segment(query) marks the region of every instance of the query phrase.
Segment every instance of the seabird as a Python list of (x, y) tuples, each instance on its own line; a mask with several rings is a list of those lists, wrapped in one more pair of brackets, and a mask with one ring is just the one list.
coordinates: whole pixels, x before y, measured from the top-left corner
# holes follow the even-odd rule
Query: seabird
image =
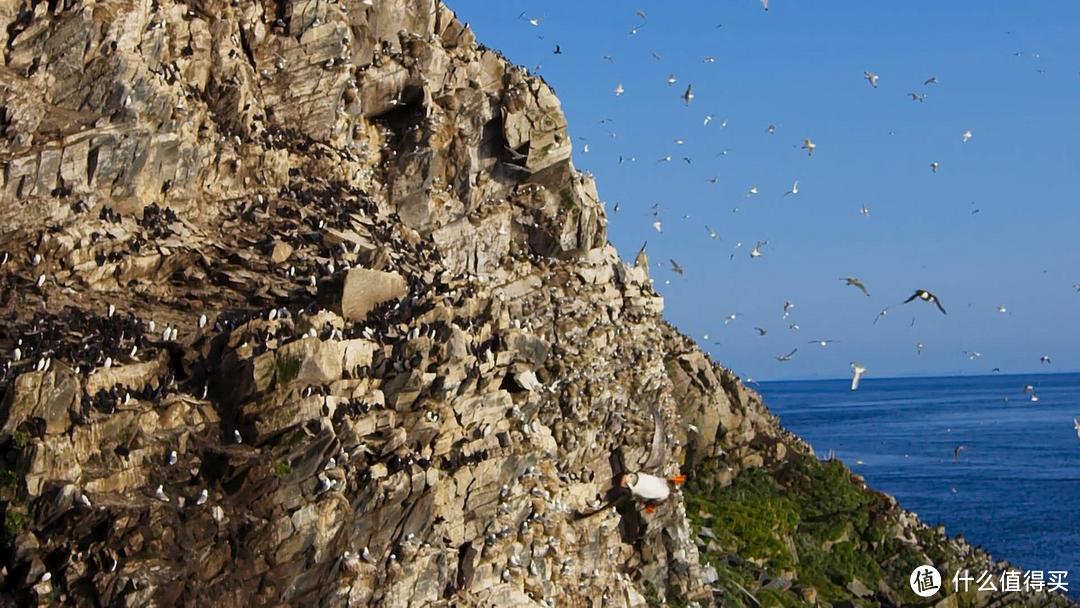
[(692, 84), (688, 85), (685, 91), (682, 96), (683, 101), (688, 107), (694, 98), (694, 95), (692, 89)]
[(931, 77), (924, 81), (924, 85), (938, 84), (938, 80), (936, 76), (931, 76)]
[(163, 502), (169, 502), (169, 497), (165, 493), (163, 489), (163, 485), (159, 484), (155, 492), (155, 497), (159, 500)]
[(239, 444), (242, 443), (242, 437), (241, 433), (237, 430), (234, 430), (234, 431), (233, 435), (235, 443)]
[(911, 97), (912, 101), (920, 102), (921, 103), (925, 101), (925, 94), (920, 94), (913, 92), (909, 92), (909, 96)]
[(1074, 427), (1077, 433), (1078, 438), (1080, 438), (1080, 420), (1078, 420), (1075, 416), (1073, 420), (1074, 422)]
[(684, 269), (678, 262), (673, 259), (670, 259), (671, 266), (673, 271), (681, 276), (685, 275), (684, 274)]
[(167, 465), (171, 466), (176, 464), (178, 456), (176, 451), (172, 450), (169, 454), (167, 460)]
[(959, 460), (958, 459), (961, 451), (967, 449), (967, 445), (959, 445), (953, 448), (953, 461)]
[(615, 97), (616, 96), (620, 96), (626, 91), (621, 83), (618, 83), (614, 90)]
[(798, 349), (796, 348), (784, 355), (779, 355), (775, 357), (778, 362), (787, 362), (792, 360)]
[(870, 295), (866, 287), (862, 281), (856, 277), (843, 277), (838, 280), (845, 281), (847, 286), (851, 286), (855, 287), (860, 290), (869, 298)]
[(887, 315), (888, 309), (890, 308), (886, 307), (879, 312), (875, 318), (872, 324), (876, 324), (879, 319)]
[(200, 506), (206, 503), (208, 496), (208, 490), (204, 488), (199, 494), (195, 504)]
[(850, 387), (850, 391), (855, 391), (858, 389), (862, 376), (869, 370), (856, 362), (851, 362), (851, 368), (853, 374)]
[(939, 300), (935, 295), (928, 291), (921, 289), (917, 289), (913, 295), (903, 302), (904, 305), (911, 302), (917, 298), (925, 302), (933, 302), (943, 314), (947, 314), (947, 313)]
[(767, 335), (768, 331), (766, 329), (759, 327), (754, 327), (754, 330), (757, 331), (759, 336), (763, 336)]
[(205, 314), (201, 314), (198, 320), (198, 327), (201, 329), (205, 327), (207, 323), (207, 318)]
[(657, 504), (667, 500), (672, 492), (687, 481), (685, 475), (680, 474), (665, 478), (641, 472), (624, 474), (620, 481), (621, 487), (629, 489), (631, 495), (645, 503), (647, 512), (652, 512)]
[(717, 232), (712, 229), (707, 225), (705, 225), (705, 228), (708, 233), (709, 237), (715, 240), (719, 240), (720, 236)]
[(798, 180), (795, 180), (790, 190), (784, 194), (784, 196), (791, 195), (797, 195), (799, 191), (798, 190)]
[(750, 253), (750, 258), (757, 258), (762, 255), (761, 248), (768, 243), (767, 239), (766, 241), (757, 241), (752, 249)]
[(1040, 363), (1045, 364), (1051, 364), (1051, 359), (1048, 355), (1044, 355), (1040, 357)]
[(962, 135), (962, 143), (967, 143), (973, 136), (972, 131), (970, 130), (965, 130)]
[(812, 156), (813, 153), (816, 148), (816, 144), (809, 138), (805, 138), (802, 144), (801, 149), (808, 151), (808, 156)]
[(832, 343), (838, 342), (837, 340), (827, 339), (821, 340), (814, 340), (807, 343), (810, 344), (816, 344), (822, 347), (826, 347)]
[(747, 198), (758, 194), (758, 189), (756, 185), (752, 185), (749, 189), (746, 194)]
[(868, 82), (872, 88), (877, 88), (878, 84), (879, 76), (875, 73), (867, 71), (864, 71), (864, 77)]
[(941, 165), (939, 163), (935, 161), (930, 163), (930, 167), (933, 173), (937, 174), (936, 173)]

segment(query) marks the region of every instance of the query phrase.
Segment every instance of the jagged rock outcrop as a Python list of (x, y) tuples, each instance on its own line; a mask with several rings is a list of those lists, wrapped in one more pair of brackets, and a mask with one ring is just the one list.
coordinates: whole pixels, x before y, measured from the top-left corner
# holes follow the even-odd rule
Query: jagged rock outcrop
[(641, 606), (661, 598), (705, 604), (740, 601), (703, 559), (681, 494), (645, 515), (629, 504), (579, 518), (598, 504), (619, 472), (645, 464), (657, 421), (666, 429), (663, 473), (686, 471), (722, 489), (746, 469), (780, 470), (794, 457), (813, 457), (805, 443), (782, 431), (756, 395), (661, 321), (662, 304), (644, 268), (622, 262), (606, 238), (604, 214), (592, 178), (574, 171), (566, 121), (549, 86), (480, 45), (447, 7), (433, 0), (65, 0), (0, 0), (5, 45), (0, 68), (0, 262), (0, 440), (4, 518), (3, 598), (18, 605), (506, 605)]

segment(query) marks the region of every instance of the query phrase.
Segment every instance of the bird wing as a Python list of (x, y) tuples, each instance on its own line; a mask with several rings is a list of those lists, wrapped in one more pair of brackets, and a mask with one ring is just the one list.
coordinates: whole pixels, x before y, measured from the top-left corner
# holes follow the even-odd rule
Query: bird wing
[(947, 314), (946, 310), (944, 308), (940, 302), (940, 301), (936, 296), (932, 298), (937, 307), (943, 314)]
[(918, 297), (918, 293), (917, 292), (911, 296), (902, 303), (906, 304), (911, 302)]
[(666, 451), (666, 435), (664, 422), (659, 409), (655, 404), (651, 407), (654, 424), (654, 430), (649, 458), (643, 466), (643, 470), (650, 471), (659, 471), (662, 466)]
[(863, 292), (868, 298), (870, 295), (867, 289), (863, 283), (858, 280), (852, 281), (852, 284)]
[(861, 369), (855, 368), (853, 374), (851, 385), (851, 391), (855, 391), (858, 387), (863, 373)]

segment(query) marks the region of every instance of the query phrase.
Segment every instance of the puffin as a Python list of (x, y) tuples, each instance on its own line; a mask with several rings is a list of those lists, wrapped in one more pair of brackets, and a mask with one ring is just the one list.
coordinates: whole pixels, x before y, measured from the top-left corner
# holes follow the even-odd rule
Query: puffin
[(911, 302), (917, 298), (925, 302), (933, 302), (943, 314), (947, 314), (939, 299), (935, 295), (928, 291), (923, 289), (917, 289), (913, 295), (903, 302), (904, 305)]

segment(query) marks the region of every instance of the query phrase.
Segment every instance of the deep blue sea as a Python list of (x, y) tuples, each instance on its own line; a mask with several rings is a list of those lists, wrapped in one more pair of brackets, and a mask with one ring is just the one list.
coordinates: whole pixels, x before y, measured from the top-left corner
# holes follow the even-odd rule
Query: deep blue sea
[[(944, 524), (950, 535), (960, 534), (1000, 559), (1006, 559), (1024, 570), (1067, 570), (1070, 596), (1080, 596), (1080, 441), (1073, 425), (1073, 416), (1080, 417), (1080, 374), (1016, 375), (881, 379), (864, 378), (858, 391), (852, 393), (848, 380), (766, 382), (757, 387), (769, 408), (780, 417), (782, 425), (807, 440), (821, 459), (831, 450), (873, 487), (890, 494), (929, 525)], [(1032, 384), (1040, 401), (1032, 402), (1022, 387)], [(959, 445), (967, 445), (954, 462), (952, 449)]]

